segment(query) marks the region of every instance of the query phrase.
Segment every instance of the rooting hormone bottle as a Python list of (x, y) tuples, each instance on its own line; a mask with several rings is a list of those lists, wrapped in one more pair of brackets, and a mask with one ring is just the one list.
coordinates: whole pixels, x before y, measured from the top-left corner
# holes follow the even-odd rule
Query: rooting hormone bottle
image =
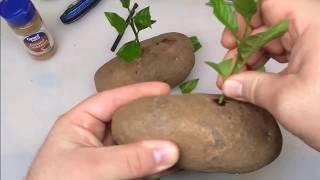
[(40, 60), (44, 60), (50, 58), (55, 52), (54, 41), (51, 35), (43, 23), (42, 19), (33, 4), (30, 0), (2, 0), (0, 6), (0, 12), (2, 17), (4, 18), (15, 33), (20, 41), (29, 53), (36, 59)]

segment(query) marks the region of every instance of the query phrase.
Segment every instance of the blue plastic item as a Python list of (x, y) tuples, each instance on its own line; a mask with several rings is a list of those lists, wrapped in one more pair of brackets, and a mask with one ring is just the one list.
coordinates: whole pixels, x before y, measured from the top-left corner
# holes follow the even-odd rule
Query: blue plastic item
[(89, 12), (89, 10), (96, 6), (101, 0), (78, 0), (70, 5), (66, 11), (62, 14), (60, 18), (63, 23), (65, 24), (69, 24), (79, 19), (88, 12)]
[(10, 24), (14, 26), (22, 26), (30, 22), (34, 16), (36, 12), (36, 10), (34, 6), (30, 0), (3, 0), (0, 5), (0, 15)]

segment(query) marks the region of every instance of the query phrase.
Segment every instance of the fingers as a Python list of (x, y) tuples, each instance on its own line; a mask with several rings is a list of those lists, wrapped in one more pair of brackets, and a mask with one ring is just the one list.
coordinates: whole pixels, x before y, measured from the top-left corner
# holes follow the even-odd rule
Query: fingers
[(252, 18), (251, 23), (251, 27), (254, 29), (259, 27), (263, 25), (263, 21), (261, 15), (261, 9), (259, 5), (257, 11), (257, 12)]
[(262, 67), (263, 66), (269, 61), (270, 57), (266, 55), (264, 55), (260, 57), (260, 59), (253, 64), (251, 65), (247, 65), (247, 69), (250, 70), (256, 70)]
[(150, 82), (146, 83), (142, 83), (128, 86), (112, 90), (102, 92), (92, 97), (87, 99), (79, 105), (73, 109), (68, 113), (75, 114), (81, 112), (85, 112), (91, 115), (104, 122), (109, 121), (114, 111), (120, 107), (134, 100), (142, 97), (162, 95), (168, 93), (170, 89), (168, 85), (164, 83), (156, 82)]
[(279, 82), (280, 76), (275, 74), (255, 72), (251, 71), (252, 72), (246, 72), (233, 76), (226, 80), (223, 86), (223, 92), (228, 96), (240, 100), (247, 101), (267, 109), (272, 109), (273, 98), (277, 95), (277, 91), (279, 87)]
[(96, 152), (92, 154), (100, 159), (98, 171), (101, 177), (111, 177), (108, 179), (135, 179), (153, 175), (154, 174), (161, 172), (173, 166), (178, 161), (179, 153), (177, 146), (173, 143), (166, 141), (145, 141), (137, 143), (126, 145), (116, 146), (105, 148), (101, 148)]
[[(87, 99), (67, 113), (60, 119), (56, 127), (55, 125), (54, 132), (59, 131), (58, 136), (65, 137), (61, 139), (67, 139), (68, 137), (68, 142), (73, 142), (81, 145), (92, 146), (102, 146), (101, 142), (105, 136), (105, 123), (111, 120), (112, 114), (120, 107), (136, 99), (147, 96), (153, 96), (162, 95), (168, 93), (170, 89), (168, 85), (164, 83), (156, 82), (148, 82), (124, 87), (116, 89), (103, 92), (91, 97)], [(112, 143), (111, 139), (106, 136), (106, 144)]]
[[(235, 40), (234, 36), (230, 30), (226, 28), (223, 33), (221, 41), (221, 43), (225, 48), (229, 49), (233, 49), (235, 48), (237, 44), (236, 43), (236, 38)], [(237, 16), (238, 28), (238, 36), (241, 37), (244, 35), (245, 31), (246, 24), (244, 18), (240, 15), (237, 12)]]
[(223, 32), (221, 40), (221, 44), (222, 44), (224, 48), (229, 49), (233, 49), (235, 48), (237, 44), (236, 45), (236, 40), (233, 35), (231, 31), (227, 28), (225, 28)]
[[(284, 44), (282, 39), (276, 39), (265, 45), (264, 50), (271, 54), (275, 56), (279, 56), (284, 54), (285, 52), (285, 48), (283, 47), (283, 43)], [(224, 47), (228, 49), (233, 49), (237, 47), (236, 41), (233, 35), (230, 30), (226, 29), (225, 29), (222, 36), (221, 42)], [(264, 32), (268, 30), (268, 27), (266, 26), (262, 26), (262, 21), (258, 14), (254, 16), (256, 20), (252, 21), (254, 28), (250, 33), (250, 35), (254, 35), (259, 33)], [(241, 23), (239, 27), (240, 35), (241, 33), (240, 38), (243, 34), (244, 32), (244, 26), (245, 22), (244, 22), (243, 18), (238, 18)], [(286, 47), (289, 49), (290, 49), (290, 47)]]

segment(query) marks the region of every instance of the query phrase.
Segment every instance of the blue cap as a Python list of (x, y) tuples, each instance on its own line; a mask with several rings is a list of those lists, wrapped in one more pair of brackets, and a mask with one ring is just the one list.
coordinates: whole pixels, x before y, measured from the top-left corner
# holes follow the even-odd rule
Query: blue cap
[(16, 26), (22, 26), (30, 22), (35, 14), (36, 10), (31, 1), (29, 0), (3, 0), (0, 5), (0, 14), (8, 23), (13, 25)]

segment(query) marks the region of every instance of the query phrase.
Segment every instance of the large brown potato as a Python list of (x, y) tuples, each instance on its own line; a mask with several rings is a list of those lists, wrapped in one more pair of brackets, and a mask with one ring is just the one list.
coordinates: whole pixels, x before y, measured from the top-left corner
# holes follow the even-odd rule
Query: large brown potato
[(142, 140), (155, 139), (162, 139), (171, 140), (179, 146), (181, 152), (181, 156), (177, 166), (182, 169), (205, 172), (216, 172), (239, 173), (250, 172), (261, 168), (275, 160), (280, 153), (282, 146), (282, 136), (279, 128), (275, 120), (267, 111), (252, 105), (228, 99), (225, 106), (219, 106), (215, 101), (219, 97), (215, 95), (195, 94), (196, 95), (174, 96), (166, 96), (143, 98), (123, 107), (114, 114), (112, 125), (112, 134), (115, 141), (120, 144), (130, 143)]
[(140, 82), (153, 81), (160, 81), (168, 83), (172, 88), (184, 81), (191, 71), (195, 63), (194, 49), (190, 40), (187, 36), (179, 33), (168, 33), (166, 34), (160, 35), (142, 42), (143, 52), (142, 56), (132, 63), (129, 64), (124, 62), (117, 57), (109, 61), (98, 70), (95, 75), (95, 80), (96, 88), (98, 92)]

